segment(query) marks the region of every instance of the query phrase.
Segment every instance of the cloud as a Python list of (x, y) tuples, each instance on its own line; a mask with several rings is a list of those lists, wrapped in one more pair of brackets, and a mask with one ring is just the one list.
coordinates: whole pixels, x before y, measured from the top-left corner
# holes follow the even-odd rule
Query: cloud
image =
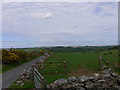
[[(119, 0), (44, 0), (44, 2), (119, 2)], [(2, 2), (43, 2), (43, 0), (16, 0), (18, 1), (14, 0), (5, 0)]]
[(30, 16), (34, 18), (44, 18), (44, 19), (52, 17), (54, 15), (50, 12), (33, 12), (35, 13), (31, 13)]
[[(22, 41), (27, 41), (26, 44), (27, 46), (28, 41), (33, 42), (36, 40), (41, 42), (39, 44), (35, 43), (33, 44), (37, 45), (40, 45), (44, 43), (45, 46), (50, 41), (54, 43), (54, 41), (58, 43), (55, 44), (63, 44), (63, 46), (66, 42), (69, 44), (77, 45), (88, 44), (96, 44), (94, 45), (101, 44), (115, 44), (117, 41), (117, 33), (118, 35), (117, 22), (118, 18), (117, 17), (117, 3), (34, 3), (30, 2), (32, 3), (14, 3), (4, 4), (3, 7), (3, 33), (9, 33), (3, 37), (7, 37), (4, 39), (9, 41), (11, 36), (14, 41), (16, 39), (16, 43), (18, 43), (18, 44)], [(22, 37), (24, 36), (26, 37), (22, 38), (21, 39), (21, 41), (16, 38), (16, 37)], [(47, 19), (47, 18), (51, 18), (52, 19)], [(12, 33), (12, 35), (9, 34)]]

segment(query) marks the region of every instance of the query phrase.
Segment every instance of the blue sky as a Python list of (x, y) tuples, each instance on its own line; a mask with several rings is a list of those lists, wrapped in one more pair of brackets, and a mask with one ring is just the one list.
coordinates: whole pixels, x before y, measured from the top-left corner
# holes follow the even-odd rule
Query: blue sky
[(24, 47), (45, 46), (58, 46), (56, 45), (62, 46), (60, 45), (69, 46), (92, 45), (113, 45), (118, 44), (118, 22), (117, 24), (118, 19), (117, 17), (118, 13), (117, 6), (117, 1), (116, 3), (110, 2), (112, 3), (106, 2), (88, 2), (90, 3), (84, 2), (78, 2), (80, 3), (72, 2), (64, 2), (58, 3), (50, 2), (52, 3), (42, 2), (18, 2), (14, 3), (12, 2), (10, 3), (6, 2), (8, 3), (3, 3), (3, 7), (2, 18), (3, 19), (2, 26), (2, 31), (3, 47)]

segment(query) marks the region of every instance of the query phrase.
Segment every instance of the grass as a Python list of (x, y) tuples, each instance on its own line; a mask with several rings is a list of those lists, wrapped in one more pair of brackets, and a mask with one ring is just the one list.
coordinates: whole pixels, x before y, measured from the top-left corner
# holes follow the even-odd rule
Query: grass
[[(63, 53), (57, 52), (59, 53), (53, 53), (53, 55), (47, 59), (47, 61), (51, 61), (54, 62), (59, 61), (57, 62), (62, 61), (62, 62), (64, 61), (68, 62), (68, 64), (67, 71), (70, 73), (74, 72), (72, 71), (76, 72), (80, 72), (79, 71), (82, 67), (82, 69), (86, 69), (96, 71), (98, 70), (98, 66), (99, 62), (98, 63), (99, 56), (103, 56), (103, 58), (109, 62), (109, 63), (114, 65), (114, 64), (118, 62), (118, 51), (116, 50), (111, 50), (109, 51), (101, 51), (100, 53), (96, 54), (95, 52), (93, 53), (94, 52), (88, 53), (72, 52), (67, 53)], [(42, 73), (45, 78), (47, 82), (47, 84), (49, 84), (57, 79), (62, 78), (68, 77), (64, 75), (66, 74), (64, 73), (61, 75), (54, 75), (54, 72), (53, 75), (48, 75), (44, 73)], [(55, 70), (59, 70), (60, 68), (61, 67), (56, 67)], [(109, 54), (109, 52), (112, 52), (112, 54)], [(48, 72), (48, 69), (46, 69), (46, 72)], [(105, 54), (107, 55), (104, 55)]]
[(9, 88), (35, 88), (33, 81), (29, 80), (27, 80), (23, 83), (26, 83), (22, 86), (18, 85), (17, 86), (15, 81)]
[(37, 57), (31, 58), (24, 60), (19, 61), (21, 62), (17, 62), (12, 64), (6, 65), (2, 65), (2, 73), (4, 73), (19, 66), (23, 64), (31, 61), (34, 60), (34, 59), (39, 57), (38, 55)]
[(114, 52), (112, 54), (104, 55), (104, 53), (108, 53), (110, 51), (105, 51), (98, 54), (92, 53), (54, 53), (53, 56), (52, 56), (47, 60), (50, 61), (64, 61), (68, 62), (68, 68), (70, 71), (75, 70), (80, 67), (84, 67), (88, 69), (97, 70), (98, 68), (98, 62), (99, 56), (103, 56), (103, 58), (112, 64), (113, 63), (119, 62), (118, 61), (118, 55), (116, 54), (118, 54), (117, 50), (113, 50), (110, 52)]
[(47, 86), (48, 85), (53, 82), (59, 78), (67, 78), (69, 76), (65, 75), (43, 75), (46, 81)]

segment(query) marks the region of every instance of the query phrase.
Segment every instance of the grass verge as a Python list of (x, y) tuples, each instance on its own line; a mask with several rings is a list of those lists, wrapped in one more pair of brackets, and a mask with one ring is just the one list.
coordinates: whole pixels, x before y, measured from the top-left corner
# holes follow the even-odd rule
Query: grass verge
[(22, 86), (18, 85), (17, 86), (15, 81), (9, 88), (35, 88), (33, 81), (29, 80), (27, 80), (23, 83), (26, 83)]
[(6, 65), (2, 65), (2, 73), (4, 73), (19, 66), (26, 63), (31, 61), (41, 56), (36, 56), (38, 57), (31, 58), (24, 60), (19, 61), (21, 62), (17, 62), (12, 64)]

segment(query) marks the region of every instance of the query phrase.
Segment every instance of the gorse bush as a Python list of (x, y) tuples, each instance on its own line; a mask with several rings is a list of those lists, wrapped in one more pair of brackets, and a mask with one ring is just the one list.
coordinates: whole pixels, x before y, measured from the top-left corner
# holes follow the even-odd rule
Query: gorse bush
[(9, 64), (18, 62), (23, 61), (29, 59), (34, 58), (40, 55), (40, 52), (36, 52), (32, 51), (34, 52), (29, 52), (29, 53), (22, 50), (11, 49), (7, 50), (8, 49), (3, 49), (2, 52), (2, 63), (5, 64)]
[(9, 64), (14, 62), (18, 62), (16, 61), (20, 60), (20, 57), (10, 50), (2, 50), (2, 63), (5, 64)]
[(26, 59), (29, 55), (30, 54), (26, 52), (21, 50), (10, 50), (10, 52), (14, 53), (19, 56), (20, 60), (22, 60)]

